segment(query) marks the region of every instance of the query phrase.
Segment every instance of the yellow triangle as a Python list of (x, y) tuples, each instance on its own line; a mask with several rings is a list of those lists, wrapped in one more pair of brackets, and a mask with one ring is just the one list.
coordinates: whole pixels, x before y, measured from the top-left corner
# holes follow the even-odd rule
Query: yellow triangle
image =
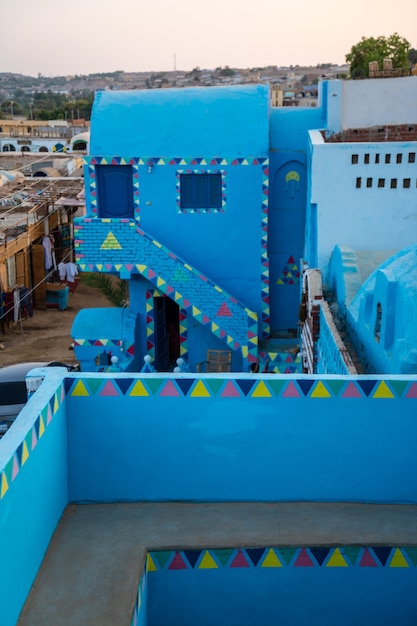
[(212, 332), (214, 332), (219, 329), (219, 326), (217, 324), (213, 323), (212, 322), (211, 327)]
[(372, 397), (375, 398), (393, 398), (395, 397), (387, 385), (384, 381), (381, 381)]
[(29, 454), (26, 442), (25, 440), (23, 443), (22, 449), (21, 466), (23, 466), (29, 457)]
[(1, 485), (0, 494), (0, 498), (4, 498), (3, 497), (9, 488), (7, 478), (5, 472), (3, 472), (2, 475)]
[(101, 249), (121, 249), (122, 247), (114, 235), (110, 230), (108, 234), (101, 246)]
[(160, 287), (166, 284), (166, 281), (159, 277), (157, 279), (157, 286)]
[(115, 266), (114, 266), (117, 271), (120, 271), (123, 267), (123, 265), (121, 264), (115, 264)]
[(207, 163), (205, 159), (202, 159), (200, 165), (207, 165)]
[(242, 356), (245, 358), (247, 358), (248, 354), (248, 347), (246, 346), (242, 346)]
[(53, 410), (54, 414), (58, 411), (59, 407), (59, 403), (58, 398), (56, 393), (55, 395), (54, 404), (54, 408)]
[(254, 338), (250, 338), (249, 341), (249, 342), (255, 344), (256, 346), (258, 342), (258, 338), (256, 337), (252, 337)]
[(192, 308), (192, 314), (194, 317), (202, 312), (199, 309), (193, 305)]
[(322, 381), (319, 381), (311, 394), (311, 397), (320, 398), (326, 398), (331, 397), (331, 395), (325, 386)]
[(348, 564), (345, 559), (341, 553), (339, 548), (336, 548), (333, 553), (331, 557), (327, 563), (326, 567), (348, 567)]
[(76, 384), (72, 392), (71, 391), (71, 396), (88, 396), (90, 395), (84, 384), (80, 379)]
[(210, 394), (203, 382), (200, 379), (195, 386), (193, 390), (190, 395), (192, 397), (210, 397)]
[(147, 266), (142, 264), (137, 264), (136, 267), (140, 273), (144, 273), (144, 272), (147, 268)]
[(135, 384), (130, 393), (129, 392), (129, 396), (149, 396), (149, 394), (143, 384), (139, 379)]
[(152, 240), (152, 243), (156, 246), (160, 248), (162, 248), (162, 244), (156, 240)]
[(278, 279), (276, 284), (282, 285), (285, 283), (281, 280), (283, 279)]
[(260, 381), (251, 395), (251, 397), (272, 397), (272, 395), (265, 384), (264, 381)]
[(156, 567), (151, 555), (148, 552), (146, 566), (146, 570), (150, 572), (157, 571), (157, 567)]
[(39, 429), (39, 438), (41, 438), (45, 431), (44, 421), (43, 420), (42, 416), (40, 416)]
[(267, 555), (263, 561), (261, 567), (266, 567), (271, 568), (282, 567), (282, 564), (275, 552), (271, 547), (268, 551)]
[(182, 297), (180, 293), (176, 291), (174, 295), (174, 300), (177, 301), (181, 299)]
[(204, 557), (202, 559), (199, 565), (199, 569), (216, 569), (219, 567), (218, 566), (208, 551), (205, 551)]
[(409, 565), (403, 555), (399, 548), (396, 548), (396, 549), (390, 563), (390, 567), (404, 568), (408, 568), (410, 566)]

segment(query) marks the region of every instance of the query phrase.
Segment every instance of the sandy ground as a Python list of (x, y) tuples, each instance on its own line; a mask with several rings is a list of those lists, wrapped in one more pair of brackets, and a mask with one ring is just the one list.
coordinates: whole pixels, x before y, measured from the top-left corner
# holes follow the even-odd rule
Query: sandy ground
[(32, 318), (25, 319), (20, 323), (5, 324), (5, 333), (0, 329), (0, 345), (5, 348), (0, 350), (0, 366), (29, 361), (59, 361), (72, 364), (76, 362), (74, 351), (70, 347), (72, 343), (71, 332), (72, 323), (78, 311), (85, 308), (113, 306), (105, 296), (97, 289), (80, 283), (74, 293), (69, 295), (67, 310), (61, 311), (57, 309), (35, 310)]

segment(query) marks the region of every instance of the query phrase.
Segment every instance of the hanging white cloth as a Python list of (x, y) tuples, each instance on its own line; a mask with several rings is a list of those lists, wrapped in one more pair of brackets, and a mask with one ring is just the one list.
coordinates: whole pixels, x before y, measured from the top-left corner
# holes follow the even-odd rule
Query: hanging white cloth
[(75, 263), (66, 263), (66, 271), (67, 281), (71, 283), (75, 283), (75, 277), (78, 273), (78, 269)]
[(45, 266), (46, 270), (47, 270), (51, 269), (53, 265), (52, 254), (52, 245), (51, 240), (49, 236), (45, 236), (42, 243), (44, 248), (45, 260)]
[(66, 263), (60, 262), (57, 269), (58, 269), (59, 275), (60, 280), (63, 281), (66, 279), (67, 275), (67, 270)]

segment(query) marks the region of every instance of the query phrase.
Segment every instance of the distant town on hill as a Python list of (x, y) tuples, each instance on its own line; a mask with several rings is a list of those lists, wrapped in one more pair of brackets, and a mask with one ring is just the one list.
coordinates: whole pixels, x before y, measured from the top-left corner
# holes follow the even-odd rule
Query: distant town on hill
[(118, 71), (79, 75), (47, 77), (39, 73), (37, 77), (5, 72), (0, 73), (0, 119), (18, 116), (42, 120), (66, 118), (70, 111), (76, 111), (77, 117), (89, 119), (95, 92), (105, 90), (119, 90), (173, 88), (258, 83), (268, 83), (272, 85), (281, 86), (283, 90), (297, 90), (301, 93), (306, 87), (316, 85), (321, 78), (345, 78), (350, 70), (348, 65), (339, 66), (331, 63), (323, 63), (315, 66), (294, 66), (284, 67), (272, 66), (241, 69), (223, 66), (212, 69), (204, 69), (196, 67), (190, 71), (174, 70), (162, 72), (130, 72)]

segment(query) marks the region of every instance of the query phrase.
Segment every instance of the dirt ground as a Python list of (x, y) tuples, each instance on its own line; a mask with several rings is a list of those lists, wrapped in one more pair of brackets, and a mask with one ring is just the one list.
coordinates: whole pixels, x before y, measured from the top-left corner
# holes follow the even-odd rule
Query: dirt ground
[(74, 293), (69, 295), (67, 310), (61, 311), (57, 309), (34, 310), (33, 317), (22, 320), (22, 324), (18, 323), (6, 323), (4, 335), (0, 327), (0, 349), (0, 363), (0, 367), (7, 365), (28, 361), (59, 361), (71, 364), (76, 364), (75, 352), (71, 349), (72, 339), (70, 334), (73, 321), (78, 311), (83, 308), (106, 307), (114, 305), (97, 289), (80, 283)]

